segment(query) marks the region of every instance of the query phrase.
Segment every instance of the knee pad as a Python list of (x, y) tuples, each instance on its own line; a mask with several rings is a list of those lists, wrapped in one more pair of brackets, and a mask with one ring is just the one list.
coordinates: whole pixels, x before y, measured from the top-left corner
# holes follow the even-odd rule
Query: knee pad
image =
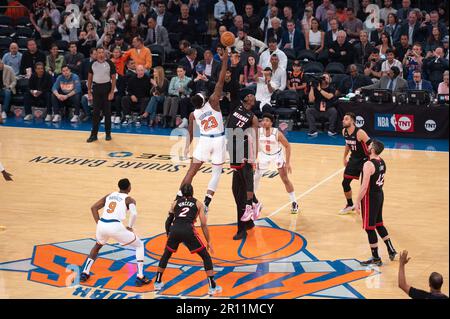
[(206, 249), (202, 249), (198, 254), (202, 259), (204, 263), (205, 272), (206, 271), (213, 270), (213, 265), (212, 260), (209, 254)]
[(215, 192), (219, 183), (222, 172), (223, 165), (212, 165), (212, 175), (208, 185), (208, 190), (214, 191)]
[(388, 236), (388, 234), (387, 229), (383, 226), (378, 226), (377, 225), (376, 230), (381, 238), (386, 238), (384, 237)]
[(160, 260), (158, 268), (159, 267), (165, 269), (167, 266), (169, 260), (172, 254), (166, 247), (165, 250)]
[(376, 244), (378, 242), (377, 235), (375, 230), (366, 230), (368, 237), (370, 245), (371, 244)]
[(344, 192), (347, 192), (351, 191), (351, 185), (350, 187), (351, 179), (345, 178), (344, 178), (342, 182), (342, 185)]

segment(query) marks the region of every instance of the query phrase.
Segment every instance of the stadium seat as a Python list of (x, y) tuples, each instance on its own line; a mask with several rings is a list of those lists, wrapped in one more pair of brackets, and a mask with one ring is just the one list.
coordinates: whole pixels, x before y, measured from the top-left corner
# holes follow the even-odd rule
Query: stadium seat
[(12, 18), (8, 16), (2, 15), (0, 15), (0, 27), (12, 26), (13, 22)]
[(342, 85), (345, 80), (349, 77), (347, 74), (332, 74), (332, 82), (334, 85), (337, 90), (342, 91)]
[(4, 37), (6, 38), (0, 38), (0, 50), (7, 50), (9, 49), (9, 45), (12, 43), (12, 39), (8, 37)]
[(338, 62), (331, 62), (326, 66), (325, 71), (326, 72), (332, 74), (345, 74), (345, 68), (343, 64)]
[(303, 68), (304, 73), (323, 73), (324, 69), (323, 65), (319, 62), (314, 62), (314, 61), (304, 65)]
[(297, 53), (297, 59), (301, 60), (305, 60), (305, 59), (309, 61), (316, 61), (317, 58), (316, 53), (310, 50), (302, 50), (298, 52)]
[(15, 36), (18, 37), (29, 38), (33, 36), (34, 30), (28, 27), (24, 27), (20, 26), (21, 27), (16, 27), (16, 29)]
[(21, 17), (16, 20), (16, 26), (29, 27), (31, 26), (31, 22), (29, 18), (30, 17)]
[(273, 107), (274, 107), (274, 113), (281, 118), (285, 119), (289, 119), (293, 118), (293, 115), (297, 113), (300, 102), (299, 101), (299, 97), (296, 91), (289, 90), (280, 91), (277, 95), (276, 102)]
[(0, 26), (0, 37), (13, 37), (15, 33), (15, 29), (9, 26)]
[(297, 52), (293, 49), (287, 48), (281, 50), (286, 54), (287, 58), (291, 60), (295, 60), (297, 56), (296, 53)]
[(58, 49), (63, 51), (67, 51), (69, 47), (69, 43), (67, 41), (61, 40), (56, 40), (55, 43), (58, 47)]
[(28, 86), (29, 80), (25, 78), (19, 78), (21, 79), (17, 79), (16, 90), (16, 94), (12, 96), (11, 101), (11, 105), (22, 106), (23, 106), (24, 102), (24, 93), (28, 90)]

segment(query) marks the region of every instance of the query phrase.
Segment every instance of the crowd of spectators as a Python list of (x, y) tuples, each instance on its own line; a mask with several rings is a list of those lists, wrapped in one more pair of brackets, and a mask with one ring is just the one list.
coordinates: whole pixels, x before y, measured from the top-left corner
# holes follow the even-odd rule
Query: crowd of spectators
[[(164, 127), (187, 126), (187, 120), (193, 108), (189, 99), (192, 94), (212, 91), (220, 68), (220, 54), (224, 49), (219, 40), (224, 31), (235, 33), (236, 40), (231, 52), (221, 105), (225, 114), (239, 102), (239, 90), (252, 90), (257, 97), (256, 113), (277, 112), (276, 97), (283, 90), (297, 93), (299, 109), (313, 103), (313, 108), (306, 112), (311, 134), (315, 133), (315, 117), (325, 114), (332, 120), (336, 117), (333, 106), (338, 96), (356, 92), (362, 88), (385, 88), (395, 92), (420, 89), (428, 91), (430, 95), (448, 94), (449, 41), (448, 28), (448, 1), (374, 0), (303, 1), (261, 0), (246, 1), (212, 0), (136, 0), (120, 1), (68, 0), (39, 0), (35, 1), (5, 1), (0, 18), (0, 29), (6, 28), (13, 34), (0, 31), (0, 48), (3, 52), (0, 61), (0, 98), (3, 119), (10, 115), (15, 95), (23, 95), (24, 120), (33, 120), (32, 106), (46, 107), (46, 121), (58, 122), (73, 109), (71, 122), (90, 121), (92, 102), (86, 94), (86, 82), (90, 64), (96, 60), (96, 48), (102, 47), (117, 70), (117, 85), (113, 103), (113, 124), (131, 124), (135, 112), (152, 126), (159, 120)], [(311, 87), (308, 73), (326, 74), (319, 86)], [(328, 133), (335, 134), (333, 123)], [(338, 81), (334, 80), (336, 74), (342, 74)]]

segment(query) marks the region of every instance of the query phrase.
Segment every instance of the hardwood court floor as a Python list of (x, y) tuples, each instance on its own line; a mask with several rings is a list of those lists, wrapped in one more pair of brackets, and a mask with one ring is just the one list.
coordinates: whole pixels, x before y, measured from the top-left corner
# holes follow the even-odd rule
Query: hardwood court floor
[[(78, 132), (0, 127), (0, 160), (14, 176), (14, 183), (0, 182), (0, 201), (2, 209), (0, 224), (7, 228), (0, 232), (0, 298), (72, 298), (74, 289), (56, 288), (28, 278), (27, 272), (2, 271), (2, 263), (31, 258), (35, 246), (91, 238), (95, 238), (95, 226), (89, 208), (100, 197), (115, 190), (118, 179), (126, 177), (132, 181), (132, 196), (136, 199), (139, 214), (136, 230), (142, 239), (163, 233), (167, 210), (187, 167), (173, 165), (166, 157), (175, 141), (170, 141), (169, 137), (115, 134), (111, 142), (105, 142), (102, 133), (98, 142), (86, 144), (87, 132)], [(426, 289), (429, 272), (438, 271), (444, 275), (444, 292), (448, 294), (449, 244), (448, 153), (395, 150), (386, 149), (383, 154), (386, 164), (384, 220), (397, 252), (407, 248), (412, 259), (407, 266), (408, 283)], [(292, 160), (293, 171), (292, 178), (303, 212), (297, 216), (291, 215), (287, 206), (281, 209), (289, 200), (279, 177), (263, 178), (258, 196), (264, 205), (263, 218), (272, 215), (270, 219), (280, 227), (298, 233), (306, 239), (308, 251), (319, 260), (366, 259), (370, 254), (365, 233), (361, 227), (360, 217), (354, 215), (340, 216), (336, 213), (345, 203), (341, 187), (343, 147), (302, 144), (294, 144)], [(352, 282), (351, 286), (365, 298), (403, 298), (407, 297), (397, 288), (398, 261), (389, 262), (384, 244), (380, 243), (380, 252), (385, 264), (376, 276)], [(224, 174), (211, 207), (208, 221), (210, 225), (235, 223), (235, 208), (231, 190), (231, 175)], [(209, 173), (199, 173), (194, 181), (196, 196), (202, 200), (209, 178)], [(143, 294), (143, 298), (154, 298), (154, 293)], [(354, 198), (356, 198), (357, 182), (353, 182)], [(261, 238), (258, 248), (266, 242)], [(90, 250), (92, 242), (83, 247)], [(272, 243), (278, 238), (269, 238)]]

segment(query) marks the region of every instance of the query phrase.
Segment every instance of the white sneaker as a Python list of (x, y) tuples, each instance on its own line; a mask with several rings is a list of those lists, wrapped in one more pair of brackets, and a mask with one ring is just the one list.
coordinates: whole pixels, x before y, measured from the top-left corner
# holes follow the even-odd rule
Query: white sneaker
[(33, 118), (34, 117), (30, 114), (29, 114), (24, 117), (24, 121), (31, 121)]
[(354, 206), (351, 206), (347, 205), (347, 206), (339, 211), (339, 215), (343, 215), (351, 213), (354, 209)]
[(113, 123), (116, 124), (120, 124), (121, 122), (121, 117), (120, 116), (116, 116), (114, 119)]
[(241, 216), (241, 221), (247, 222), (247, 221), (251, 220), (254, 214), (253, 207), (250, 205), (246, 205), (246, 209), (242, 217)]
[(6, 111), (5, 113), (4, 110), (1, 114), (2, 119), (6, 119), (7, 117)]
[(253, 216), (252, 218), (255, 222), (260, 217), (261, 211), (263, 206), (262, 205), (259, 201), (258, 203), (253, 203)]
[(184, 128), (188, 127), (188, 119), (184, 118), (183, 117), (182, 121), (178, 127), (179, 128)]
[(105, 122), (105, 117), (103, 117), (100, 123), (100, 124), (104, 124)]
[(130, 117), (128, 114), (125, 118), (125, 119), (122, 123), (122, 125), (127, 125), (132, 123), (131, 115)]
[(61, 121), (61, 116), (58, 114), (56, 114), (53, 118), (52, 122), (55, 123), (57, 123)]
[(74, 115), (71, 120), (71, 123), (77, 123), (79, 120), (79, 116), (78, 115)]
[(113, 114), (111, 117), (111, 123), (114, 123), (115, 117)]
[(160, 291), (164, 286), (164, 282), (155, 282), (154, 285), (154, 291)]
[(299, 211), (299, 206), (297, 202), (292, 202), (291, 205), (291, 214), (297, 214)]
[(52, 115), (51, 114), (47, 114), (45, 118), (45, 122), (51, 122), (52, 120)]
[(212, 296), (213, 295), (214, 295), (218, 294), (222, 292), (222, 288), (221, 286), (217, 286), (217, 284), (215, 288), (209, 288), (208, 293), (208, 294)]

